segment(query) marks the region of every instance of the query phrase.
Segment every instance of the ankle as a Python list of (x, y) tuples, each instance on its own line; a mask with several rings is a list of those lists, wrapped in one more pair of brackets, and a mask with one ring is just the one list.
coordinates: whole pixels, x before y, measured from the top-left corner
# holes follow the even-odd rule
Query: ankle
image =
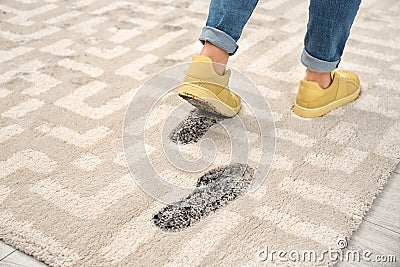
[(306, 72), (305, 80), (315, 82), (322, 88), (324, 89), (328, 88), (331, 85), (332, 81), (331, 73), (329, 72), (316, 72), (309, 69), (307, 69)]
[(215, 71), (218, 75), (222, 75), (225, 73), (226, 65), (228, 61), (229, 57), (229, 55), (227, 52), (220, 48), (207, 41), (206, 41), (202, 50), (200, 54), (201, 55), (209, 57), (214, 62), (213, 66)]

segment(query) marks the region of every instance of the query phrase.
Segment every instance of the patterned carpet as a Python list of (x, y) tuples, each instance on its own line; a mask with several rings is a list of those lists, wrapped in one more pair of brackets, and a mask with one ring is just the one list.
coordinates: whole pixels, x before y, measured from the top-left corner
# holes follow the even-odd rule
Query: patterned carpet
[[(282, 1), (272, 0), (260, 3), (244, 32), (238, 53), (231, 59), (231, 66), (250, 78), (268, 101), (276, 126), (276, 150), (270, 173), (256, 193), (245, 193), (181, 231), (163, 231), (153, 221), (154, 216), (167, 206), (144, 193), (133, 181), (124, 160), (122, 135), (126, 110), (135, 92), (148, 78), (167, 67), (186, 62), (201, 48), (197, 38), (206, 19), (208, 2), (179, 0), (175, 1), (37, 0), (3, 0), (0, 6), (0, 239), (22, 251), (52, 266), (241, 266), (272, 265), (271, 261), (261, 262), (257, 255), (260, 249), (296, 251), (313, 250), (319, 253), (337, 245), (338, 238), (349, 238), (385, 184), (390, 173), (400, 160), (400, 36), (400, 2), (393, 0), (382, 1), (368, 0), (363, 1), (340, 67), (357, 71), (362, 81), (362, 94), (358, 100), (321, 118), (307, 120), (294, 116), (291, 111), (298, 83), (305, 72), (299, 61), (307, 16), (307, 1), (288, 0)], [(223, 157), (200, 173), (185, 173), (165, 164), (158, 147), (154, 145), (156, 153), (149, 154), (160, 165), (154, 165), (174, 181), (193, 186), (204, 173), (229, 162)], [(150, 129), (161, 129), (164, 121), (156, 116), (149, 116)], [(167, 109), (157, 109), (159, 115), (181, 99), (169, 94)], [(215, 120), (209, 127), (208, 137), (221, 133)], [(328, 258), (321, 265), (332, 264)], [(279, 266), (293, 263), (276, 262)]]

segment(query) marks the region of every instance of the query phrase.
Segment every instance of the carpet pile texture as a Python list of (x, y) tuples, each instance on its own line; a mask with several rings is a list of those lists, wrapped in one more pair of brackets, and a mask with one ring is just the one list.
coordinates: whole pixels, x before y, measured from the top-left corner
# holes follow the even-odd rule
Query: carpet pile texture
[[(238, 53), (232, 59), (230, 65), (252, 79), (270, 105), (276, 128), (276, 151), (269, 175), (255, 194), (244, 193), (224, 206), (179, 231), (164, 231), (154, 224), (153, 217), (167, 206), (146, 194), (134, 183), (125, 163), (122, 142), (122, 135), (125, 113), (136, 89), (155, 73), (173, 65), (190, 61), (192, 55), (198, 53), (201, 47), (197, 39), (207, 15), (208, 1), (159, 1), (53, 0), (42, 1), (3, 0), (0, 7), (0, 239), (22, 251), (52, 266), (255, 266), (263, 263), (256, 257), (259, 250), (267, 247), (271, 250), (313, 250), (320, 252), (334, 246), (340, 237), (349, 238), (359, 224), (400, 159), (400, 36), (399, 1), (363, 0), (340, 67), (359, 73), (362, 83), (362, 94), (358, 100), (321, 118), (308, 120), (294, 116), (291, 110), (299, 80), (303, 78), (304, 70), (299, 61), (306, 26), (308, 1), (289, 0), (260, 2), (239, 43)], [(186, 173), (166, 164), (156, 139), (149, 141), (148, 147), (154, 150), (149, 157), (154, 159), (154, 167), (168, 179), (178, 184), (195, 187), (198, 179), (206, 172), (229, 163), (225, 148), (228, 141), (218, 120), (207, 120), (208, 126), (200, 128), (203, 136), (221, 142), (223, 150), (214, 163), (202, 172)], [(162, 127), (164, 112), (181, 100), (170, 94), (150, 119), (149, 136)], [(175, 141), (180, 140), (183, 153), (196, 157), (199, 151), (197, 137), (182, 139), (175, 132)], [(250, 117), (248, 135), (255, 152), (258, 136)], [(187, 114), (196, 126), (196, 114)], [(322, 265), (332, 264), (327, 259)]]

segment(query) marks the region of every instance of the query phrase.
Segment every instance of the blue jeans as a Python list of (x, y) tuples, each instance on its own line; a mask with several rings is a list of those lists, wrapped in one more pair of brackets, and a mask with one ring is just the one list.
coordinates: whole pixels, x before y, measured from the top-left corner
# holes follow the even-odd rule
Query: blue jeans
[[(309, 18), (307, 26), (307, 32), (304, 41), (304, 49), (300, 59), (303, 65), (312, 70), (320, 72), (329, 72), (337, 68), (339, 63), (355, 17), (359, 8), (361, 0), (310, 0), (309, 11)], [(251, 15), (257, 4), (258, 0), (211, 0), (207, 22), (199, 38), (202, 43), (208, 41), (229, 53), (232, 56), (238, 48), (237, 42), (241, 35), (244, 27)]]

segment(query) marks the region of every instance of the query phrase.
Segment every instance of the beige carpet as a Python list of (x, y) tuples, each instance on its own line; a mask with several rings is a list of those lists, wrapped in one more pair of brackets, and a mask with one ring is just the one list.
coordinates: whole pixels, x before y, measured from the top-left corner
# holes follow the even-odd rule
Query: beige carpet
[[(362, 79), (363, 93), (357, 101), (322, 118), (307, 121), (293, 116), (290, 109), (294, 99), (297, 83), (304, 71), (299, 62), (307, 14), (307, 0), (268, 1), (260, 3), (241, 40), (239, 53), (232, 60), (231, 64), (255, 82), (269, 103), (275, 120), (277, 137), (275, 157), (270, 174), (257, 192), (244, 195), (187, 229), (177, 232), (166, 232), (157, 228), (150, 219), (166, 205), (148, 196), (133, 183), (123, 158), (122, 133), (125, 112), (135, 90), (153, 74), (175, 64), (186, 62), (201, 48), (196, 40), (206, 17), (208, 3), (199, 1), (92, 1), (46, 1), (4, 0), (0, 7), (0, 239), (22, 251), (52, 266), (192, 266), (196, 265), (245, 266), (261, 265), (256, 252), (265, 247), (276, 250), (314, 250), (320, 252), (336, 245), (338, 237), (350, 237), (400, 159), (400, 74), (399, 1), (364, 0), (352, 33), (341, 67), (356, 70)], [(194, 184), (203, 172), (188, 174), (183, 182)], [(164, 174), (175, 179), (172, 167), (163, 166)], [(153, 126), (158, 127), (164, 122), (155, 116)], [(156, 159), (161, 153), (152, 153)]]

